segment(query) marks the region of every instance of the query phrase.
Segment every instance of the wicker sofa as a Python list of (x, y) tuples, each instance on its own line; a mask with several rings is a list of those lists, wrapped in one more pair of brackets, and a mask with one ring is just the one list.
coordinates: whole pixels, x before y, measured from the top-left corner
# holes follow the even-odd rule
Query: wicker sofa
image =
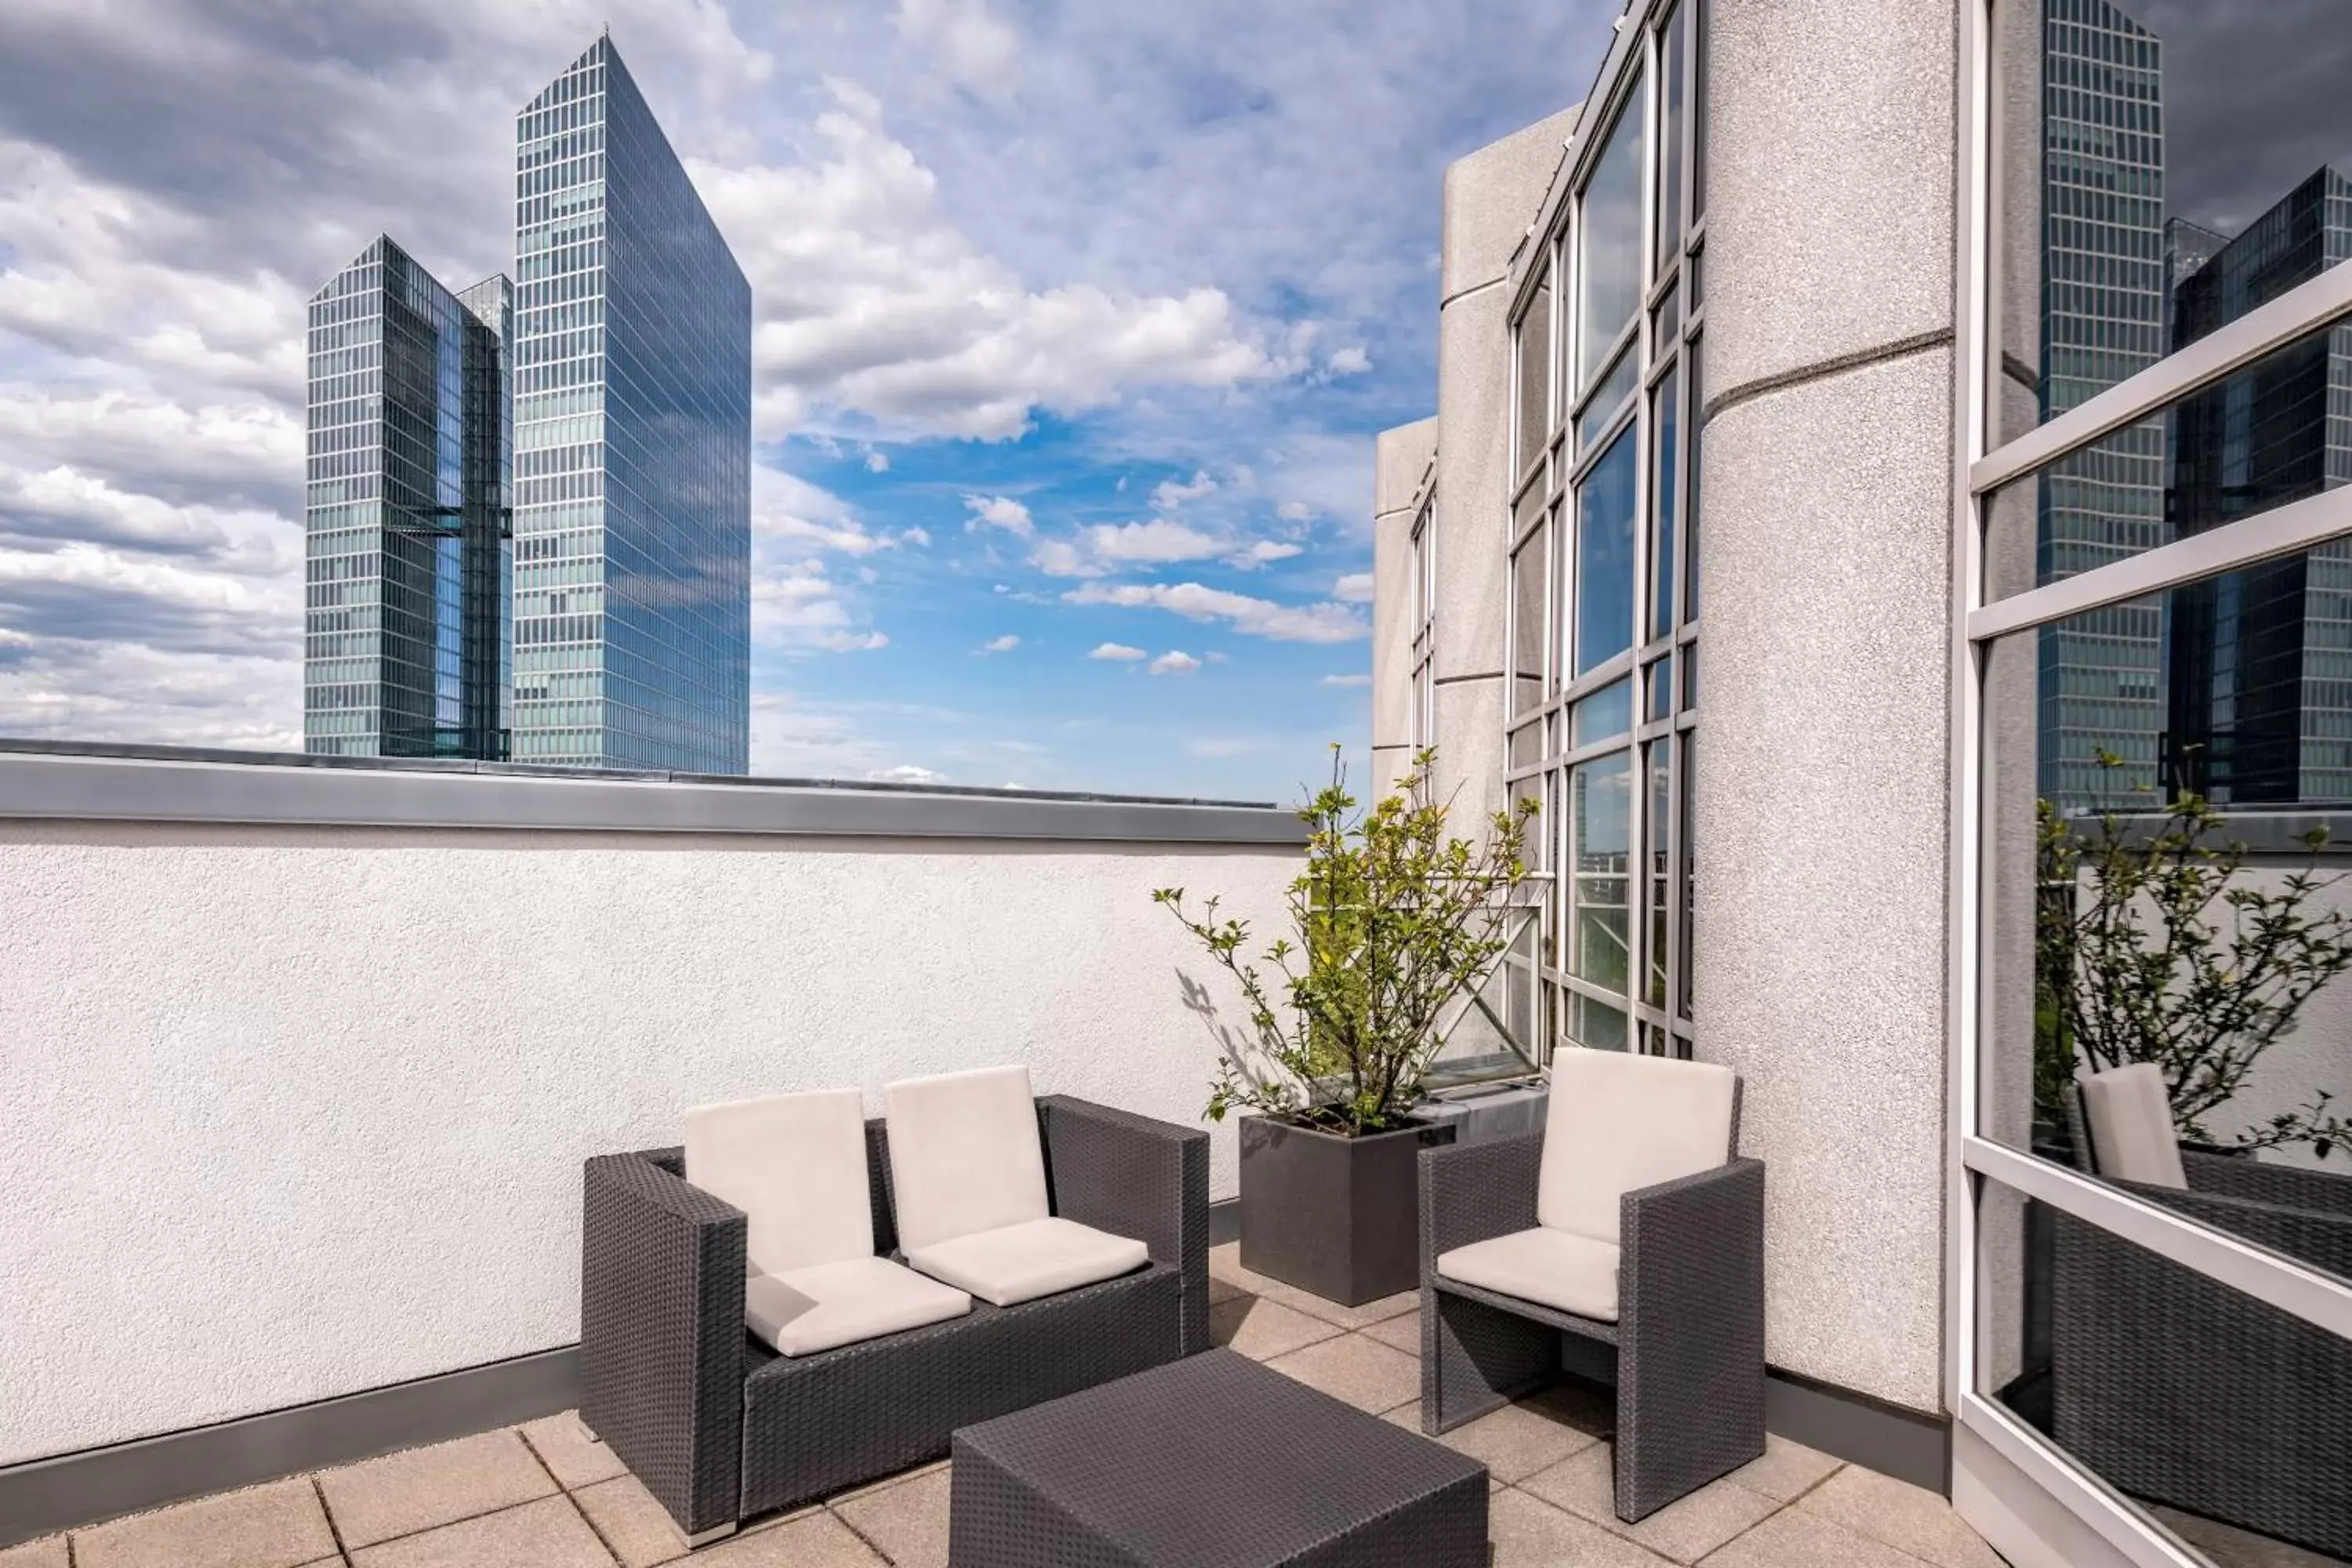
[[(2345, 1414), (2352, 1390), (2352, 1348), (2334, 1334), (2061, 1211), (2053, 1211), (2052, 1435), (2103, 1479), (2128, 1493), (2339, 1557), (2352, 1559), (2352, 1488), (2347, 1486)], [(2143, 1064), (2083, 1084), (2068, 1106), (2078, 1157), (2104, 1180), (2150, 1203), (2337, 1276), (2352, 1279), (2352, 1177), (2177, 1147), (2159, 1086), (2150, 1099), (2146, 1082), (2157, 1070)]]
[(1534, 1135), (1425, 1150), (1421, 1154), (1423, 1431), (1438, 1436), (1569, 1373), (1615, 1384), (1614, 1499), (1618, 1517), (1636, 1521), (1764, 1452), (1763, 1163), (1737, 1156), (1741, 1084), (1722, 1067), (1580, 1048), (1555, 1054), (1547, 1130)]
[[(684, 1151), (674, 1147), (590, 1158), (584, 1165), (581, 1416), (632, 1469), (694, 1543), (724, 1535), (740, 1521), (948, 1455), (952, 1430), (1207, 1349), (1207, 1134), (1063, 1096), (1034, 1100), (1053, 1215), (1145, 1243), (1150, 1261), (1138, 1271), (1003, 1308), (977, 1300), (964, 1316), (805, 1354), (781, 1355), (746, 1329), (746, 1215), (684, 1180)], [(875, 1252), (893, 1257), (900, 1247), (887, 1122), (864, 1124)]]

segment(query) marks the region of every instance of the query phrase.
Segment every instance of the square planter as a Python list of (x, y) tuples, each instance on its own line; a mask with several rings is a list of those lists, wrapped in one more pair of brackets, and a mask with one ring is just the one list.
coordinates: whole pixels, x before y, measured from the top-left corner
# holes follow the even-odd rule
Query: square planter
[(1339, 1304), (1354, 1306), (1419, 1287), (1418, 1153), (1423, 1148), (1454, 1142), (1454, 1126), (1414, 1121), (1393, 1130), (1353, 1139), (1261, 1116), (1249, 1116), (1240, 1123), (1240, 1260), (1243, 1267)]

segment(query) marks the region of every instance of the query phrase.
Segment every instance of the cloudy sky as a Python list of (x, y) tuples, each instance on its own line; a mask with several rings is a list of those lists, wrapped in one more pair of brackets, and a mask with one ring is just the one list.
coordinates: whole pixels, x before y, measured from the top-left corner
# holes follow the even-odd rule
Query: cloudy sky
[(510, 266), (512, 112), (608, 23), (756, 291), (754, 771), (1289, 799), (1322, 765), (1325, 742), (1365, 740), (1370, 433), (1430, 411), (1439, 178), (1445, 161), (1580, 97), (1608, 37), (1608, 0), (1194, 0), (1165, 6), (1000, 0), (10, 0), (0, 7), (0, 734), (299, 747), (302, 300), (381, 230), (454, 287)]

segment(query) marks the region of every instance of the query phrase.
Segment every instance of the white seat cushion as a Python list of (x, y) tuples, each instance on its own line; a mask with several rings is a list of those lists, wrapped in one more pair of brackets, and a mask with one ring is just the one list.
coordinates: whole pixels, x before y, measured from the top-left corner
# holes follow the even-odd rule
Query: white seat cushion
[(856, 1090), (798, 1093), (688, 1110), (684, 1118), (685, 1180), (744, 1212), (747, 1217), (747, 1258), (751, 1271), (775, 1276), (818, 1264), (874, 1257), (875, 1247), (862, 1096)]
[(2109, 1178), (2185, 1190), (2186, 1175), (2163, 1074), (2157, 1065), (2143, 1061), (2085, 1077), (2078, 1085), (2097, 1173)]
[(1435, 1259), (1436, 1271), (1444, 1278), (1601, 1321), (1615, 1321), (1619, 1314), (1619, 1246), (1540, 1226), (1446, 1251)]
[(1070, 1220), (1049, 1216), (907, 1250), (908, 1261), (916, 1268), (1002, 1308), (1132, 1272), (1149, 1262), (1148, 1248), (1143, 1242), (1106, 1233)]
[(752, 1332), (785, 1356), (800, 1356), (965, 1315), (972, 1308), (970, 1296), (887, 1259), (871, 1256), (799, 1268), (781, 1275), (752, 1274), (746, 1281), (746, 1317)]
[(1037, 1115), (1025, 1068), (1015, 1066), (903, 1081), (887, 1086), (885, 1092), (895, 1217), (900, 1248), (909, 1256), (938, 1243), (1047, 1217), (1050, 1212)]
[(1731, 1158), (1736, 1075), (1722, 1066), (1588, 1048), (1556, 1051), (1550, 1071), (1547, 1129), (1538, 1179), (1538, 1220), (1546, 1226), (1611, 1244), (1620, 1244), (1621, 1199), (1626, 1193), (1721, 1166)]

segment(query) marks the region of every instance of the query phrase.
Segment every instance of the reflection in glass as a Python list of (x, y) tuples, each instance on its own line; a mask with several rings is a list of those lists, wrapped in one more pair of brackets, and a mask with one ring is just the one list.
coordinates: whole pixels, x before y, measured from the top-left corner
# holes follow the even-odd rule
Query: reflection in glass
[(1588, 385), (1639, 306), (1643, 291), (1643, 83), (1637, 79), (1627, 92), (1583, 195), (1579, 238), (1581, 301), (1579, 338), (1580, 385)]
[(1570, 1033), (1575, 1043), (1588, 1048), (1622, 1051), (1628, 1048), (1627, 1016), (1624, 1011), (1581, 994), (1571, 994)]
[(1572, 750), (1629, 733), (1633, 726), (1633, 682), (1629, 677), (1612, 683), (1577, 702), (1574, 706), (1570, 745)]
[(1664, 1005), (1666, 996), (1668, 931), (1673, 904), (1668, 827), (1673, 809), (1671, 755), (1673, 741), (1663, 737), (1644, 748), (1648, 785), (1644, 798), (1643, 843), (1648, 869), (1645, 884), (1648, 952), (1645, 999), (1654, 1005)]
[(1684, 87), (1684, 47), (1680, 14), (1671, 12), (1660, 31), (1663, 86), (1661, 111), (1661, 142), (1654, 210), (1657, 216), (1655, 250), (1657, 268), (1663, 272), (1681, 247), (1682, 113)]
[(1640, 360), (1640, 345), (1630, 342), (1581, 409), (1577, 420), (1576, 448), (1580, 455), (1607, 430), (1612, 417), (1634, 388)]
[(1573, 671), (1580, 676), (1632, 647), (1634, 614), (1634, 524), (1638, 454), (1635, 426), (1623, 429), (1579, 486)]
[[(1693, 412), (1689, 436), (1688, 480), (1685, 503), (1684, 563), (1685, 583), (1682, 619), (1686, 623), (1697, 620), (1700, 614), (1700, 548), (1702, 457), (1705, 383), (1703, 372), (1703, 339), (1693, 337), (1686, 356), (1689, 384), (1688, 404)], [(1694, 257), (1692, 277), (1696, 279), (1696, 260)]]
[(2273, 1543), (2284, 1542), (2332, 1562), (2352, 1554), (2352, 1507), (2346, 1493), (2344, 1434), (2352, 1428), (2352, 1343), (2053, 1206), (1988, 1180), (1979, 1201), (1978, 1389), (2043, 1433), (2077, 1461), (2225, 1568), (2312, 1560)]
[(1514, 472), (1523, 472), (1543, 452), (1549, 431), (1549, 398), (1551, 352), (1551, 285), (1548, 271), (1538, 282), (1519, 328), (1517, 457)]
[(1671, 713), (1673, 706), (1672, 659), (1662, 656), (1648, 667), (1644, 676), (1645, 690), (1644, 720), (1651, 721), (1663, 720)]
[(1570, 973), (1622, 995), (1629, 980), (1627, 893), (1630, 852), (1632, 758), (1622, 752), (1578, 765), (1570, 773)]
[(1675, 626), (1676, 450), (1678, 413), (1676, 405), (1677, 375), (1671, 371), (1653, 394), (1652, 420), (1655, 447), (1652, 489), (1651, 563), (1652, 590), (1647, 637), (1654, 638), (1668, 635)]
[[(1693, 1016), (1693, 914), (1695, 884), (1696, 842), (1694, 816), (1696, 732), (1685, 729), (1680, 735), (1678, 856), (1681, 868), (1681, 885), (1677, 906), (1679, 921), (1678, 950), (1683, 956), (1678, 973), (1676, 1006), (1679, 1016), (1687, 1020)], [(1696, 645), (1686, 645), (1684, 656), (1686, 661), (1696, 651)]]
[(1546, 591), (1549, 577), (1547, 526), (1539, 524), (1514, 557), (1512, 566), (1513, 666), (1512, 712), (1527, 711), (1540, 704), (1544, 691), (1544, 650), (1546, 626)]

